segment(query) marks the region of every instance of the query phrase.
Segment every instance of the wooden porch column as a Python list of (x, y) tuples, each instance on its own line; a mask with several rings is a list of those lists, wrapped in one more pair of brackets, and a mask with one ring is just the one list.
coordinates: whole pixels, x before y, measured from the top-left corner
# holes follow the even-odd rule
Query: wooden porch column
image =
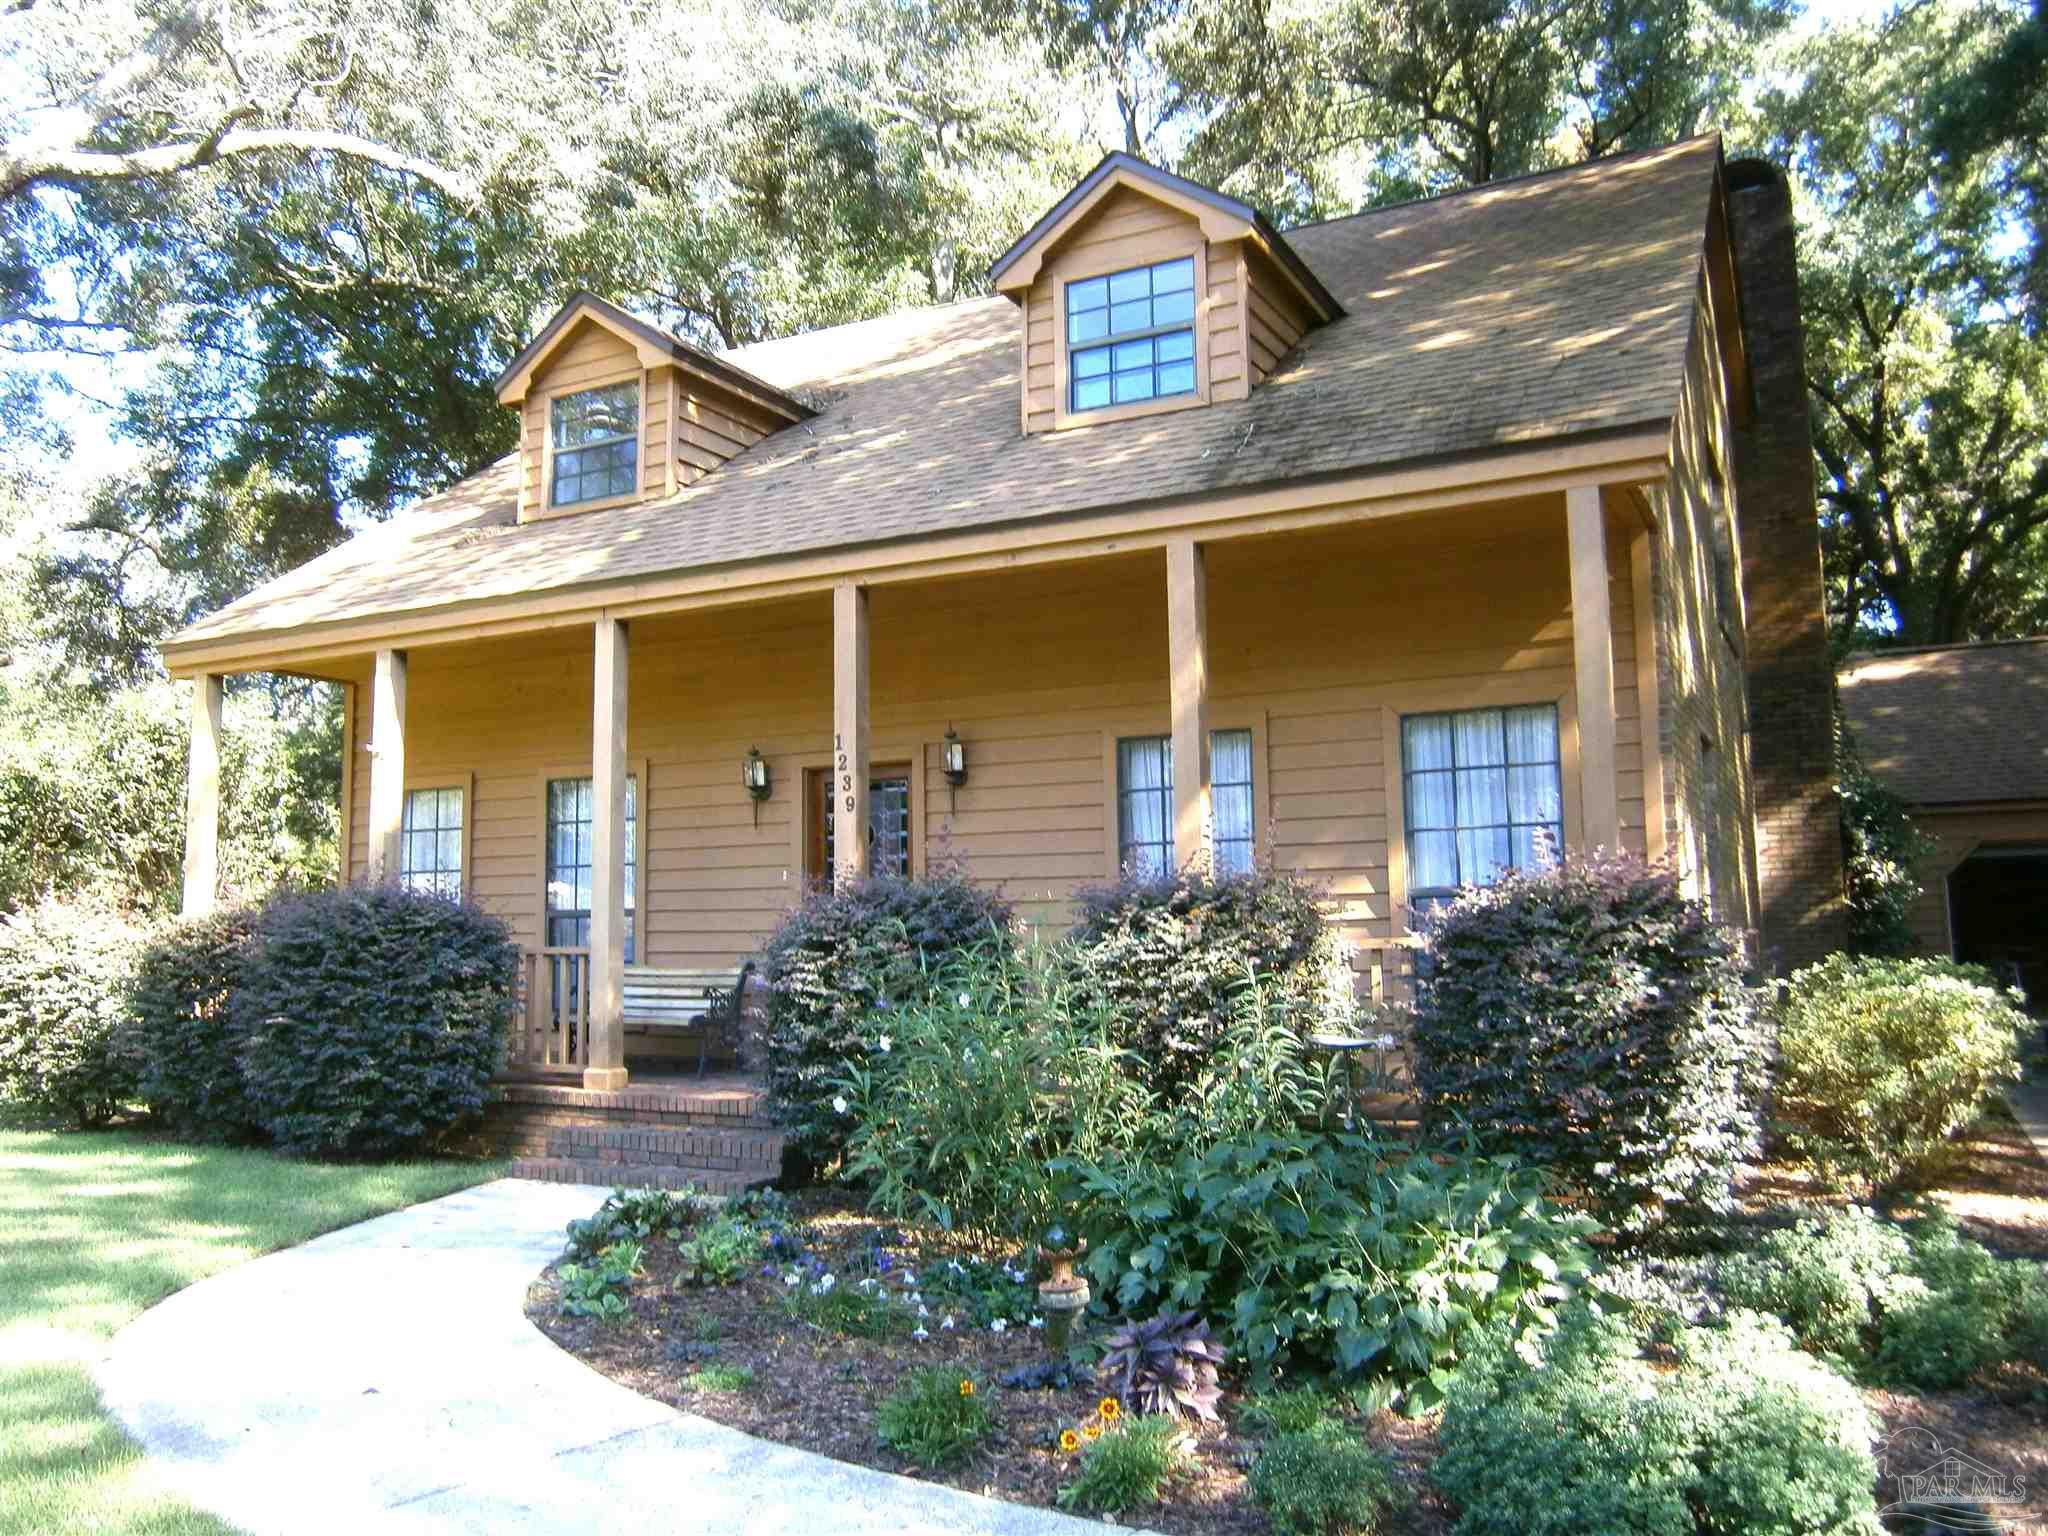
[(400, 871), (400, 841), (404, 804), (407, 653), (389, 649), (376, 652), (373, 676), (371, 759), (368, 825), (368, 877), (372, 885), (397, 878)]
[(622, 989), (625, 960), (625, 824), (627, 781), (626, 743), (628, 667), (627, 626), (607, 615), (596, 622), (592, 759), (592, 838), (589, 1036), (583, 1082), (586, 1088), (615, 1092), (626, 1085)]
[(224, 681), (220, 674), (206, 674), (194, 679), (188, 770), (182, 909), (184, 916), (203, 916), (215, 910), (218, 898), (218, 850), (220, 803), (220, 750)]
[(1605, 522), (1599, 487), (1580, 487), (1566, 491), (1572, 602), (1573, 647), (1580, 759), (1582, 841), (1588, 847), (1620, 848), (1613, 651)]
[(1168, 622), (1174, 797), (1174, 850), (1176, 860), (1184, 866), (1199, 853), (1205, 866), (1212, 854), (1211, 751), (1209, 724), (1206, 628), (1206, 573), (1203, 547), (1190, 538), (1176, 538), (1167, 545)]
[(838, 884), (864, 876), (869, 868), (870, 806), (868, 591), (847, 581), (834, 589), (834, 742), (832, 776), (834, 853), (832, 877)]

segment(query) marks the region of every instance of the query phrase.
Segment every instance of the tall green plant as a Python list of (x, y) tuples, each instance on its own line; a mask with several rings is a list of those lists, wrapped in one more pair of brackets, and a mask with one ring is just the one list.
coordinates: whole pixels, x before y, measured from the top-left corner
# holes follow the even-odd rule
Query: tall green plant
[(1910, 953), (1916, 943), (1908, 915), (1923, 889), (1916, 870), (1934, 850), (1934, 843), (1914, 822), (1908, 804), (1868, 770), (1846, 721), (1838, 713), (1835, 726), (1837, 787), (1842, 834), (1849, 923), (1849, 949), (1853, 954), (1898, 957)]

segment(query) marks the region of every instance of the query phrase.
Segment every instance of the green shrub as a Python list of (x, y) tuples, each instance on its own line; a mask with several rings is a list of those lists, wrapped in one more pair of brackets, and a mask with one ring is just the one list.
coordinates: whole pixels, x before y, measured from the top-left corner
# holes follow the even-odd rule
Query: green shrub
[(564, 1263), (558, 1268), (559, 1310), (564, 1316), (591, 1317), (606, 1323), (622, 1322), (631, 1314), (627, 1297), (632, 1281), (643, 1273), (644, 1248), (637, 1242), (619, 1242), (610, 1245), (588, 1263)]
[(1121, 1421), (1087, 1446), (1076, 1481), (1060, 1489), (1056, 1497), (1061, 1506), (1113, 1514), (1158, 1501), (1166, 1482), (1181, 1460), (1183, 1437), (1177, 1421), (1166, 1416)]
[(1001, 946), (963, 950), (938, 967), (929, 995), (900, 1005), (887, 1016), (886, 1051), (870, 1066), (853, 1065), (830, 1086), (848, 1104), (847, 1176), (871, 1185), (873, 1206), (894, 1216), (1016, 1241), (1035, 1238), (1055, 1216), (1061, 1198), (1048, 1162), (1064, 1155), (1103, 1157), (1132, 1133), (1144, 1110), (1144, 1096), (1124, 1071), (1121, 1054), (1108, 1044), (1102, 1019), (1077, 1016), (1058, 977), (1028, 963)]
[(514, 1001), (518, 953), (503, 922), (474, 908), (394, 886), (350, 888), (287, 898), (268, 908), (231, 1009), (246, 1089), (257, 1117), (280, 1150), (295, 1155), (385, 1156), (413, 1150), (481, 1110), (502, 1055)]
[(1261, 1384), (1284, 1366), (1311, 1372), (1365, 1373), (1389, 1379), (1419, 1405), (1432, 1404), (1474, 1332), (1496, 1326), (1513, 1333), (1551, 1318), (1555, 1306), (1590, 1269), (1592, 1220), (1548, 1201), (1544, 1176), (1505, 1159), (1386, 1150), (1354, 1134), (1260, 1132), (1240, 1141), (1187, 1144), (1123, 1163), (1070, 1166), (1084, 1195), (1090, 1250), (1082, 1262), (1104, 1301), (1131, 1315), (1190, 1308), (1210, 1319)]
[(585, 1260), (616, 1242), (630, 1240), (642, 1242), (663, 1238), (680, 1239), (701, 1216), (720, 1207), (715, 1198), (692, 1191), (632, 1191), (615, 1187), (598, 1210), (589, 1217), (568, 1223), (568, 1257)]
[(1340, 1405), (1332, 1395), (1318, 1388), (1300, 1387), (1257, 1394), (1244, 1405), (1240, 1418), (1249, 1426), (1279, 1434), (1307, 1433), (1342, 1418)]
[(139, 937), (123, 920), (90, 909), (49, 903), (0, 919), (0, 1099), (79, 1128), (107, 1123), (128, 1101), (135, 1085), (120, 1043), (125, 985)]
[(1375, 1529), (1381, 1513), (1394, 1505), (1394, 1492), (1386, 1460), (1339, 1427), (1325, 1422), (1318, 1426), (1281, 1433), (1262, 1448), (1249, 1473), (1250, 1494), (1281, 1536), (1361, 1536)]
[(1909, 804), (1870, 772), (1839, 709), (1835, 724), (1836, 783), (1843, 848), (1850, 952), (1861, 955), (1906, 956), (1915, 943), (1909, 910), (1923, 889), (1917, 870), (1937, 846), (1912, 820)]
[(1703, 906), (1682, 896), (1673, 877), (1625, 856), (1591, 855), (1557, 866), (1508, 873), (1494, 886), (1466, 891), (1424, 920), (1427, 947), (1419, 960), (1412, 1041), (1416, 1087), (1431, 1126), (1468, 1125), (1493, 1147), (1547, 1168), (1585, 1193), (1604, 1222), (1622, 1232), (1644, 1232), (1676, 1209), (1695, 1214), (1730, 1209), (1737, 1172), (1757, 1149), (1767, 1054), (1735, 935), (1712, 922)]
[(1946, 1213), (1935, 1213), (1898, 1226), (1857, 1208), (1820, 1220), (1810, 1219), (1761, 1240), (1752, 1251), (1722, 1259), (1717, 1282), (1730, 1303), (1771, 1313), (1788, 1325), (1803, 1345), (1873, 1383), (1936, 1391), (1961, 1386), (1984, 1368), (2012, 1358), (2045, 1364), (2043, 1324), (2048, 1321), (2048, 1271), (2035, 1261), (2000, 1259), (1962, 1235)]
[(950, 954), (971, 947), (1011, 943), (1012, 911), (1007, 903), (949, 868), (918, 879), (878, 876), (815, 891), (785, 918), (763, 948), (764, 976), (769, 990), (764, 1043), (769, 1101), (793, 1148), (823, 1165), (839, 1155), (852, 1126), (832, 1103), (845, 1064), (870, 1065), (892, 1009), (927, 997), (936, 971)]
[(1076, 926), (1062, 948), (1078, 1007), (1106, 1013), (1114, 1041), (1141, 1067), (1146, 1085), (1171, 1104), (1195, 1079), (1214, 1068), (1242, 989), (1255, 980), (1303, 1031), (1351, 1008), (1351, 978), (1341, 946), (1326, 922), (1319, 889), (1297, 874), (1269, 869), (1219, 876), (1193, 865), (1168, 878), (1128, 875), (1118, 883), (1080, 890)]
[(1726, 1328), (1688, 1329), (1678, 1337), (1678, 1369), (1660, 1372), (1644, 1360), (1627, 1325), (1582, 1306), (1570, 1309), (1557, 1333), (1526, 1359), (1498, 1337), (1487, 1341), (1451, 1384), (1440, 1432), (1443, 1451), (1431, 1474), (1459, 1511), (1459, 1536), (1574, 1536), (1589, 1530), (1675, 1536), (1737, 1531), (1775, 1536), (1877, 1536), (1870, 1421), (1853, 1387), (1795, 1348), (1781, 1325), (1735, 1313)]
[(737, 1394), (751, 1391), (755, 1383), (755, 1372), (751, 1367), (720, 1363), (706, 1365), (684, 1377), (682, 1384), (689, 1390), (708, 1393)]
[(696, 1283), (723, 1286), (730, 1285), (759, 1260), (762, 1250), (762, 1234), (744, 1217), (723, 1213), (706, 1222), (679, 1244), (678, 1252), (683, 1266), (679, 1278)]
[(2031, 1023), (1985, 971), (1942, 960), (1855, 959), (1839, 955), (1796, 973), (1781, 989), (1776, 1014), (1779, 1058), (1777, 1084), (1779, 1107), (1792, 1124), (1788, 1143), (1830, 1179), (1855, 1179), (1879, 1186), (1932, 1174), (1942, 1161), (1952, 1137), (1971, 1122), (1993, 1091), (2019, 1077), (2018, 1042)]
[(154, 936), (141, 953), (128, 994), (123, 1046), (133, 1065), (139, 1096), (166, 1126), (185, 1136), (228, 1142), (246, 1141), (260, 1135), (259, 1120), (246, 1092), (239, 1063), (240, 1042), (233, 1030), (231, 1002), (253, 948), (259, 912), (245, 907), (182, 920)]
[(884, 1398), (877, 1410), (876, 1427), (879, 1441), (915, 1465), (934, 1469), (960, 1460), (987, 1437), (993, 1424), (979, 1385), (972, 1377), (941, 1366), (917, 1370), (903, 1386)]

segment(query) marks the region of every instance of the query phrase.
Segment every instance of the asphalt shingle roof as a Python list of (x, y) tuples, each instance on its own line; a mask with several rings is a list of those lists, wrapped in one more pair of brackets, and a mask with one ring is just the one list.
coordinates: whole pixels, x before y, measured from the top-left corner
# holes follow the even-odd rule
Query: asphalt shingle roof
[(2024, 641), (1871, 653), (1850, 657), (1838, 671), (1841, 704), (1866, 764), (1895, 794), (1918, 806), (2048, 799), (2048, 636)]
[(817, 417), (766, 438), (673, 498), (516, 526), (513, 455), (189, 626), (174, 644), (256, 636), (328, 621), (395, 616), (439, 607), (1263, 485), (1668, 421), (1682, 384), (1719, 140), (1706, 138), (1299, 229), (1286, 238), (1348, 312), (1310, 335), (1247, 400), (1028, 437), (1020, 432), (1018, 310), (1001, 296), (970, 300), (735, 349), (728, 361), (820, 407)]

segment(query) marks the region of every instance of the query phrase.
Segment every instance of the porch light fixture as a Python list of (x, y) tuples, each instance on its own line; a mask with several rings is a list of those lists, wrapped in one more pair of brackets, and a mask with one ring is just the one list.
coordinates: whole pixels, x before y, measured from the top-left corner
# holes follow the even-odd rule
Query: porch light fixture
[(942, 757), (943, 771), (953, 793), (953, 809), (957, 811), (957, 789), (968, 780), (965, 746), (950, 723), (943, 742)]
[(771, 797), (772, 789), (770, 766), (755, 747), (750, 749), (742, 764), (742, 781), (753, 803), (755, 827), (759, 825), (759, 804)]

